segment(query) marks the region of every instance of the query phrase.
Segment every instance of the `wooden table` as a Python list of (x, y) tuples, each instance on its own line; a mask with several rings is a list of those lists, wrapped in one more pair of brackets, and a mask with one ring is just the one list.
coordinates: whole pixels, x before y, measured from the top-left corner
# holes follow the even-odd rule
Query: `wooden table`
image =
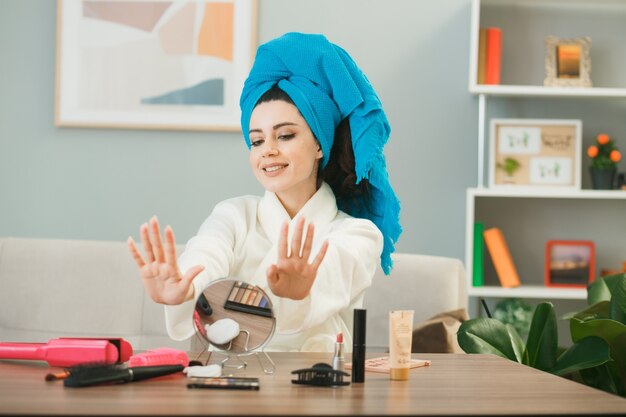
[(104, 415), (386, 415), (487, 415), (491, 414), (544, 415), (626, 414), (626, 399), (616, 396), (491, 355), (420, 354), (413, 357), (432, 360), (431, 366), (412, 370), (410, 381), (390, 381), (387, 374), (366, 373), (365, 383), (333, 388), (292, 385), (292, 370), (309, 367), (318, 362), (330, 362), (329, 354), (270, 353), (277, 366), (274, 375), (262, 375), (256, 359), (251, 358), (248, 367), (236, 375), (259, 376), (261, 383), (260, 391), (235, 391), (186, 388), (187, 378), (181, 374), (126, 384), (80, 388), (65, 388), (61, 381), (45, 382), (44, 376), (52, 370), (42, 362), (0, 360), (0, 414), (7, 415)]

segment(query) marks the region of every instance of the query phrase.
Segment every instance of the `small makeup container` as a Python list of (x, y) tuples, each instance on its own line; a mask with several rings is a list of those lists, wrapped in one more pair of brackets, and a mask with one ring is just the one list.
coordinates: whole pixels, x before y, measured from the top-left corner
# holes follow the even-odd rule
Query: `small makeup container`
[(353, 318), (353, 340), (352, 363), (352, 370), (351, 379), (353, 383), (360, 383), (364, 382), (365, 376), (365, 365), (366, 347), (365, 343), (366, 339), (366, 309), (354, 309)]

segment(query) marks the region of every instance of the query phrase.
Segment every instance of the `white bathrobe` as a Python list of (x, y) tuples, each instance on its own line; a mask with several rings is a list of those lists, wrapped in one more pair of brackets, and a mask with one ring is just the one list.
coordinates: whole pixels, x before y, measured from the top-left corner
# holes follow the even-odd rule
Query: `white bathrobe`
[[(378, 228), (369, 220), (354, 218), (338, 210), (331, 187), (324, 183), (294, 218), (290, 219), (288, 214), (274, 193), (266, 192), (264, 197), (246, 196), (226, 200), (216, 205), (212, 213), (201, 226), (197, 235), (190, 239), (179, 259), (179, 268), (183, 274), (194, 265), (202, 265), (206, 268), (193, 281), (196, 298), (215, 279), (230, 277), (256, 285), (265, 290), (272, 302), (276, 319), (276, 331), (265, 348), (269, 351), (333, 351), (336, 333), (343, 332), (346, 348), (351, 351), (352, 310), (362, 306), (364, 292), (370, 285), (382, 253), (383, 237)], [(329, 247), (310, 292), (305, 299), (298, 301), (275, 296), (267, 286), (266, 269), (277, 260), (277, 246), (280, 228), (285, 219), (290, 221), (289, 244), (298, 219), (303, 216), (316, 227), (310, 261), (316, 256), (322, 243), (328, 238)], [(192, 318), (195, 301), (189, 301), (177, 306), (165, 306), (167, 331), (172, 339), (181, 340), (191, 337), (194, 333)]]

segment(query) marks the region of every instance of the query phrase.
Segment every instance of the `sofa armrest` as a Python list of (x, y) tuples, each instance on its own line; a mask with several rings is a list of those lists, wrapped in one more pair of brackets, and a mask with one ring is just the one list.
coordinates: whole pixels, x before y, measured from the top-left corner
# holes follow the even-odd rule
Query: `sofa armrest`
[(389, 276), (384, 275), (380, 267), (373, 280), (372, 285), (365, 293), (364, 306), (367, 310), (367, 346), (369, 350), (386, 352), (388, 348), (389, 323), (388, 316), (390, 310), (414, 310), (414, 326), (437, 314), (462, 308), (467, 308), (468, 300), (463, 263), (459, 259), (436, 256), (402, 253), (393, 253), (392, 257), (394, 266)]

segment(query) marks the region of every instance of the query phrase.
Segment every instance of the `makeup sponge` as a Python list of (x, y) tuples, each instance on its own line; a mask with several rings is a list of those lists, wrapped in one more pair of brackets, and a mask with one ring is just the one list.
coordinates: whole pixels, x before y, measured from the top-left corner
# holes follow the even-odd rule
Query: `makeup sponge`
[(209, 341), (214, 344), (222, 345), (227, 343), (239, 335), (240, 329), (239, 324), (234, 320), (229, 318), (226, 318), (215, 321), (212, 325), (205, 325), (206, 335)]

